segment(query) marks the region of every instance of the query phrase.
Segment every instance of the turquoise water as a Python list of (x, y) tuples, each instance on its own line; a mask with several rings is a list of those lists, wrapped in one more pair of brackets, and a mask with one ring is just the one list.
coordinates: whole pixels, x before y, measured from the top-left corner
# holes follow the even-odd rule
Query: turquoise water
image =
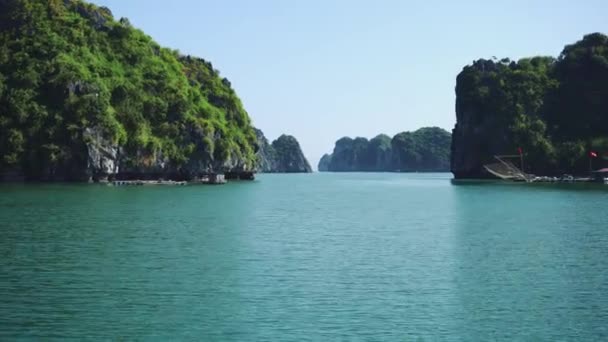
[(256, 182), (233, 183), (223, 186), (153, 187), (119, 188), (89, 185), (0, 185), (0, 338), (62, 339), (67, 337), (101, 339), (240, 341), (267, 340), (287, 341), (370, 340), (404, 341), (413, 340), (606, 340), (608, 336), (608, 217), (608, 186), (502, 184), (483, 182), (452, 183), (448, 174), (317, 174), (309, 175), (261, 175)]

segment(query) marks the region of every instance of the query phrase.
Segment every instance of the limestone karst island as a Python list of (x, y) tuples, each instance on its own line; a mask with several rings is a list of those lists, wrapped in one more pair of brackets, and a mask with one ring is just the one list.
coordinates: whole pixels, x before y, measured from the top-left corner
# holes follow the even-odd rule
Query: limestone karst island
[(163, 47), (123, 18), (115, 20), (110, 9), (79, 1), (0, 1), (0, 180), (82, 181), (129, 180), (209, 180), (209, 176), (221, 174), (229, 178), (252, 179), (255, 172), (312, 172), (294, 137), (282, 136), (269, 146), (261, 131), (257, 131), (228, 79), (222, 77), (210, 62)]
[[(566, 174), (584, 177), (595, 174), (600, 177), (608, 176), (607, 168), (608, 152), (608, 37), (600, 32), (584, 36), (581, 40), (565, 46), (561, 54), (556, 57), (539, 56), (512, 61), (507, 58), (499, 60), (478, 60), (463, 69), (456, 80), (456, 113), (457, 121), (452, 137), (451, 170), (456, 178), (487, 178), (493, 175), (483, 166), (499, 158), (504, 175), (515, 171), (514, 164), (520, 172), (519, 178), (531, 174), (556, 177)], [(506, 162), (500, 155), (516, 156)]]

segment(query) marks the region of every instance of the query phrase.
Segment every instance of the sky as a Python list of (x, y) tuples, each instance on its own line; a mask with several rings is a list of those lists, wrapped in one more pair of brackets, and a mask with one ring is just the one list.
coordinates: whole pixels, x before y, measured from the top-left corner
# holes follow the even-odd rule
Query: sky
[(578, 41), (589, 32), (608, 32), (608, 0), (515, 0), (509, 1), (365, 0), (171, 0), (91, 0), (97, 4), (109, 7), (116, 18), (125, 17), (164, 46), (211, 61), (220, 74), (230, 80), (256, 127), (261, 128), (270, 141), (282, 134), (294, 134), (314, 169), (323, 154), (332, 152), (335, 141), (344, 136), (371, 138), (381, 133), (390, 135), (427, 126), (438, 126), (450, 131), (455, 123), (455, 79), (462, 68), (479, 58), (506, 57), (513, 59), (537, 55), (558, 56), (565, 45)]

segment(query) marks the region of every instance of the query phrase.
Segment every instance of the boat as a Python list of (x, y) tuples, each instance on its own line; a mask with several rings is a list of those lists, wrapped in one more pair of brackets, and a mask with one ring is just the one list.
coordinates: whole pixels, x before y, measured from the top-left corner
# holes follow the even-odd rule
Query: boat
[(497, 177), (504, 180), (527, 182), (533, 182), (536, 176), (529, 174), (527, 174), (514, 165), (514, 164), (505, 158), (518, 157), (520, 156), (494, 156), (498, 162), (484, 165), (484, 167), (488, 172)]
[(608, 184), (608, 168), (605, 168), (593, 171), (592, 170), (592, 175), (594, 180), (599, 183), (601, 183)]

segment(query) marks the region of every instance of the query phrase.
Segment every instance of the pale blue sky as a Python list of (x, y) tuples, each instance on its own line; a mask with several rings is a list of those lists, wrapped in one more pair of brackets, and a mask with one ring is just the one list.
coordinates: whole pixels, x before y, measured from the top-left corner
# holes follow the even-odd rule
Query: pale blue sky
[(263, 130), (270, 140), (283, 133), (292, 134), (299, 140), (306, 155), (314, 168), (323, 153), (332, 151), (334, 142), (342, 136), (362, 136), (370, 138), (380, 133), (392, 134), (425, 126), (437, 126), (451, 130), (455, 122), (454, 101), (455, 77), (464, 66), (479, 58), (506, 57), (514, 59), (538, 54), (558, 56), (564, 45), (575, 42), (591, 31), (608, 33), (608, 0), (501, 1), (311, 0), (221, 0), (211, 1), (189, 0), (93, 0), (97, 4), (109, 7), (117, 18), (128, 17), (133, 25), (145, 31), (162, 45), (207, 59), (229, 79), (241, 98), (255, 126)]

